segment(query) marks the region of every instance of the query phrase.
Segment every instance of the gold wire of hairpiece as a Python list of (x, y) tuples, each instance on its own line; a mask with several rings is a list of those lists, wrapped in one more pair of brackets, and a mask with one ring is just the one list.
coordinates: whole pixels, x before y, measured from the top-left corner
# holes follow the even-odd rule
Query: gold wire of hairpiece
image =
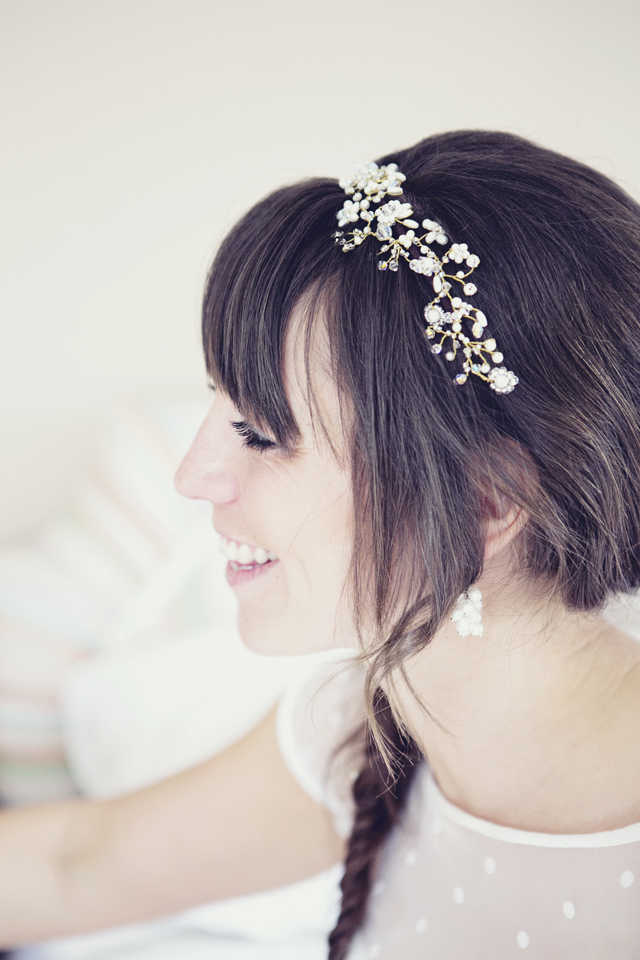
[[(339, 183), (349, 197), (337, 215), (340, 227), (363, 220), (364, 227), (354, 227), (349, 233), (339, 230), (332, 235), (346, 254), (371, 236), (382, 242), (380, 253), (389, 253), (388, 259), (378, 262), (379, 269), (397, 272), (401, 256), (408, 261), (411, 269), (432, 279), (435, 298), (423, 309), (427, 325), (425, 332), (427, 339), (436, 340), (431, 347), (432, 354), (440, 354), (447, 339), (451, 341), (445, 354), (447, 361), (454, 361), (459, 350), (464, 357), (462, 371), (454, 377), (454, 383), (462, 385), (471, 373), (485, 380), (496, 393), (511, 393), (520, 379), (504, 366), (500, 366), (504, 358), (493, 338), (483, 339), (487, 322), (484, 313), (458, 296), (452, 294), (452, 283), (459, 283), (465, 297), (472, 297), (477, 291), (476, 285), (468, 280), (481, 260), (469, 251), (466, 244), (453, 243), (440, 259), (431, 245), (445, 246), (450, 242), (440, 225), (428, 219), (422, 220), (422, 227), (426, 232), (418, 237), (419, 223), (412, 219), (413, 211), (412, 204), (393, 199), (372, 210), (388, 196), (397, 197), (403, 194), (402, 184), (406, 179), (394, 163), (379, 167), (374, 162), (358, 167), (350, 178), (342, 178)], [(471, 325), (472, 340), (463, 329), (463, 321)], [(464, 263), (465, 267), (453, 273), (444, 272), (448, 264), (450, 270)], [(394, 224), (405, 229), (404, 233), (393, 236)]]

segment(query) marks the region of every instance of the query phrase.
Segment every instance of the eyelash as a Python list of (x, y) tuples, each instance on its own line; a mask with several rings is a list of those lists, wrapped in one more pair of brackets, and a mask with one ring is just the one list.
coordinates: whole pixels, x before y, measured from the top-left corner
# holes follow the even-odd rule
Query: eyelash
[(261, 435), (245, 421), (235, 421), (230, 424), (242, 439), (245, 447), (257, 450), (264, 453), (266, 450), (275, 448), (278, 445), (273, 441)]

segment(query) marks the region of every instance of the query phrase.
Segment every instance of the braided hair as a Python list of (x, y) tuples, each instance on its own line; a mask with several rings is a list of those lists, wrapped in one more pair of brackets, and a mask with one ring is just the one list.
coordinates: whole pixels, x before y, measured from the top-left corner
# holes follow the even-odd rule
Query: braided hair
[(353, 786), (353, 796), (355, 803), (355, 816), (345, 860), (345, 869), (341, 883), (342, 899), (339, 918), (329, 938), (329, 960), (342, 960), (346, 957), (353, 935), (363, 924), (368, 899), (374, 877), (377, 856), (392, 828), (399, 820), (407, 799), (414, 775), (421, 758), (417, 745), (396, 723), (387, 698), (379, 687), (373, 696), (376, 722), (394, 762), (394, 769), (390, 773), (386, 757), (382, 755), (378, 741), (369, 727), (365, 741), (365, 761)]

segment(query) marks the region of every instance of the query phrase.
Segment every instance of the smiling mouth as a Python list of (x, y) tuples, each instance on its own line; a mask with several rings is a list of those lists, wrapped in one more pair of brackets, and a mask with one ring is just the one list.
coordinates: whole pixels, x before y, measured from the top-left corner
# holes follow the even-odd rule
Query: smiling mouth
[(234, 574), (243, 573), (253, 573), (269, 566), (278, 559), (274, 553), (260, 546), (254, 546), (233, 540), (221, 535), (219, 545), (220, 552), (224, 555), (229, 562), (230, 569)]

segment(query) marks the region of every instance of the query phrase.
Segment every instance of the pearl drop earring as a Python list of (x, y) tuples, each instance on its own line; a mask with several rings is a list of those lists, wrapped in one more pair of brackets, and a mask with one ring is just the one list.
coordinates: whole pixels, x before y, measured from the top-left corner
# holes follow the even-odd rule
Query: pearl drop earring
[(457, 630), (460, 636), (464, 637), (470, 635), (483, 636), (483, 626), (481, 621), (482, 595), (480, 590), (474, 588), (466, 590), (460, 595), (453, 612), (451, 620), (455, 622)]

